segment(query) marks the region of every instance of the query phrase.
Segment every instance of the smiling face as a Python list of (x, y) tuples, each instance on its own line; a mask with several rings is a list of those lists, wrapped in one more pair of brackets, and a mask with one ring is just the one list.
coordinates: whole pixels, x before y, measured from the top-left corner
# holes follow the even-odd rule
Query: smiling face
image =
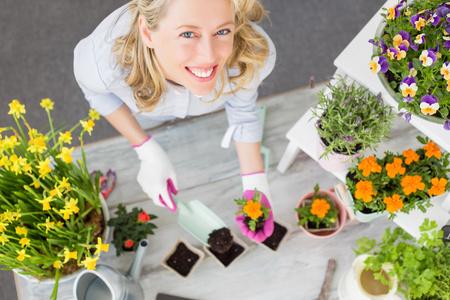
[(230, 0), (173, 0), (166, 14), (160, 21), (156, 30), (152, 31), (145, 27), (145, 23), (140, 17), (140, 28), (141, 36), (146, 46), (153, 49), (158, 62), (166, 78), (185, 87), (191, 92), (200, 96), (210, 94), (214, 89), (219, 75), (232, 51), (235, 26), (235, 14)]

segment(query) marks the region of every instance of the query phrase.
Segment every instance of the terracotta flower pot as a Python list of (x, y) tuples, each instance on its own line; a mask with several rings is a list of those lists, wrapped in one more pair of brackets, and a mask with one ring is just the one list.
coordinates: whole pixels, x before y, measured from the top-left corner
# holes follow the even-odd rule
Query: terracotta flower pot
[[(305, 226), (300, 226), (301, 230), (302, 230), (308, 235), (315, 238), (328, 238), (333, 236), (337, 234), (342, 228), (345, 224), (347, 217), (347, 213), (346, 208), (342, 204), (337, 198), (333, 188), (332, 191), (323, 190), (319, 190), (317, 194), (326, 194), (329, 198), (334, 204), (339, 211), (338, 218), (339, 222), (339, 226), (335, 229), (326, 230), (320, 231), (316, 231), (312, 232), (305, 228)], [(306, 200), (311, 200), (314, 194), (314, 191), (311, 191), (303, 196), (298, 203), (297, 208), (301, 207), (303, 202)], [(300, 221), (300, 217), (298, 213), (296, 213), (297, 222)]]

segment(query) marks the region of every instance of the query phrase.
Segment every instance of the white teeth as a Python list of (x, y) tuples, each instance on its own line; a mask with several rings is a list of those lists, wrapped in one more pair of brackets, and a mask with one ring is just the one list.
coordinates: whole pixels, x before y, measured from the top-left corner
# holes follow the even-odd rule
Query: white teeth
[(212, 73), (213, 72), (213, 68), (210, 68), (212, 69), (206, 71), (204, 70), (189, 68), (189, 69), (194, 75), (198, 77), (203, 78), (209, 77)]

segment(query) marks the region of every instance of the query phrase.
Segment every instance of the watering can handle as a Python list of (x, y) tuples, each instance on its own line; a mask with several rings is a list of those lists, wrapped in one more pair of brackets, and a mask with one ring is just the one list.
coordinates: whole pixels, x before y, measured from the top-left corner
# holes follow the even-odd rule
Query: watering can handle
[(173, 180), (169, 178), (167, 181), (167, 187), (168, 193), (170, 200), (172, 203), (172, 209), (164, 202), (160, 194), (159, 198), (160, 202), (170, 210), (171, 212), (175, 212), (177, 210), (177, 206), (173, 198), (173, 195), (171, 194), (175, 194), (175, 196), (178, 192), (175, 187), (172, 181)]

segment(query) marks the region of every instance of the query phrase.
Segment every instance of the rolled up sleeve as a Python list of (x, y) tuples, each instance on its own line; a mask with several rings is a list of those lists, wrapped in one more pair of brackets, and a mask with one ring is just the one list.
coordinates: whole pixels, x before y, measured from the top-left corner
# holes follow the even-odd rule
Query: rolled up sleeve
[(95, 51), (95, 46), (92, 40), (88, 38), (80, 41), (74, 50), (74, 72), (75, 78), (91, 108), (99, 112), (102, 116), (106, 116), (112, 113), (122, 105), (123, 101), (114, 94), (108, 91), (107, 86), (102, 79), (97, 63)]
[(258, 97), (258, 88), (261, 83), (272, 71), (275, 65), (276, 59), (276, 50), (273, 43), (269, 37), (260, 26), (254, 25), (255, 29), (265, 36), (269, 44), (269, 55), (264, 65), (257, 75), (256, 73), (251, 83), (242, 89), (231, 95), (229, 100), (226, 101), (225, 105), (229, 126), (228, 130), (226, 135), (231, 139), (240, 142), (257, 142), (261, 141), (262, 135), (262, 126), (259, 118), (258, 107), (256, 101)]

